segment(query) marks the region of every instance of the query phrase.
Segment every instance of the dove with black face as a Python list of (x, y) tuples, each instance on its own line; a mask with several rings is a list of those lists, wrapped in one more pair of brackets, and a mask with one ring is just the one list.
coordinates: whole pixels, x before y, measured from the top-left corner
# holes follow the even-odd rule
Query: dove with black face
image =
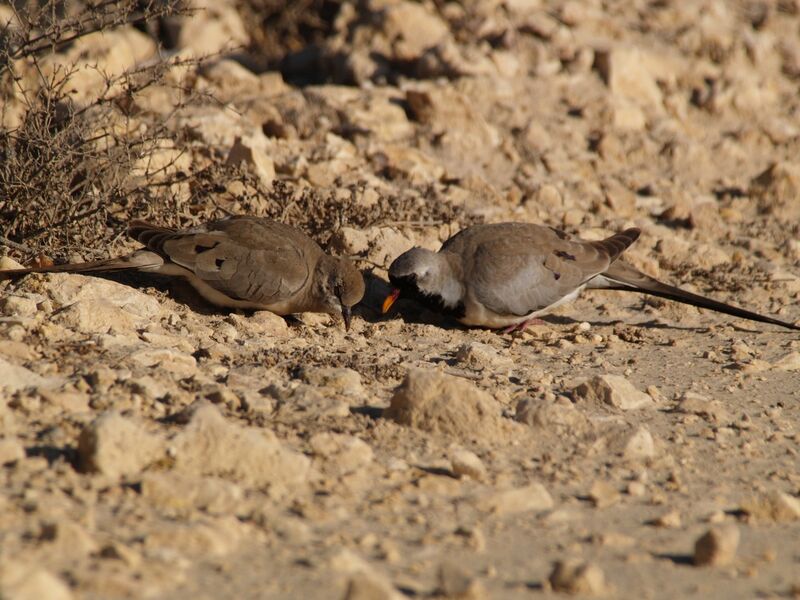
[(631, 228), (599, 241), (584, 241), (555, 228), (525, 223), (498, 223), (472, 226), (449, 238), (438, 252), (416, 247), (397, 257), (389, 267), (389, 278), (395, 289), (384, 301), (383, 312), (387, 312), (400, 295), (411, 296), (434, 310), (454, 318), (465, 325), (512, 330), (525, 327), (530, 321), (556, 307), (574, 299), (584, 289), (610, 289), (648, 294), (747, 319), (799, 330), (799, 326), (704, 297), (661, 282), (643, 273), (625, 261), (620, 255), (640, 236), (640, 229)]
[(248, 216), (234, 216), (211, 222), (196, 228), (181, 230), (158, 227), (137, 219), (129, 224), (128, 234), (146, 247), (128, 256), (92, 262), (0, 271), (0, 280), (14, 278), (35, 272), (55, 272), (98, 273), (133, 270), (185, 278), (205, 300), (219, 307), (265, 310), (281, 315), (303, 312), (323, 312), (342, 318), (349, 330), (352, 307), (362, 299), (365, 289), (362, 275), (349, 259), (327, 255), (318, 244), (299, 229), (271, 220)]

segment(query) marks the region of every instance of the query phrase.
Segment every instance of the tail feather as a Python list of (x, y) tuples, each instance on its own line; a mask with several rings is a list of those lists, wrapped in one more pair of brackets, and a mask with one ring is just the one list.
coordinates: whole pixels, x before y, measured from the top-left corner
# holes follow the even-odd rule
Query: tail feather
[(144, 270), (158, 268), (164, 264), (164, 260), (155, 253), (147, 251), (138, 251), (128, 256), (82, 263), (73, 263), (18, 269), (0, 270), (0, 281), (18, 279), (32, 273), (96, 273), (132, 270)]
[(163, 243), (175, 236), (176, 232), (174, 229), (167, 228), (153, 225), (145, 221), (136, 219), (130, 222), (127, 230), (128, 236), (138, 241), (146, 247), (156, 253), (163, 254)]
[(754, 321), (772, 324), (800, 331), (800, 326), (773, 318), (689, 292), (661, 282), (641, 272), (637, 269), (621, 260), (617, 260), (607, 270), (598, 277), (603, 279), (592, 285), (591, 281), (588, 287), (637, 292), (664, 298), (678, 302)]
[(608, 255), (611, 263), (617, 260), (624, 251), (640, 237), (641, 230), (637, 228), (630, 228), (599, 241), (588, 242), (593, 246), (602, 252)]

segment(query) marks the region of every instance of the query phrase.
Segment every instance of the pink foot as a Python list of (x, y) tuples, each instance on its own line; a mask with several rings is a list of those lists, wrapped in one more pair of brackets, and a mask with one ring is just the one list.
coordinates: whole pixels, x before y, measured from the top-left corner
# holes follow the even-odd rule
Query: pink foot
[(535, 323), (536, 324), (542, 324), (545, 322), (540, 319), (534, 317), (526, 320), (524, 322), (509, 326), (501, 331), (502, 334), (506, 334), (511, 333), (517, 331), (522, 331), (530, 325)]

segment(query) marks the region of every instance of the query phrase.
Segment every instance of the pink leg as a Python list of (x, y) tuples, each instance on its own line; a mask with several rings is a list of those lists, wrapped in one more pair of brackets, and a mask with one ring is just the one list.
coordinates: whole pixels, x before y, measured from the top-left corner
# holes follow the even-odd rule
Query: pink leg
[(511, 333), (515, 331), (522, 331), (530, 325), (535, 323), (536, 324), (542, 324), (545, 322), (540, 319), (534, 317), (526, 320), (524, 322), (509, 326), (501, 331), (502, 334), (506, 334)]

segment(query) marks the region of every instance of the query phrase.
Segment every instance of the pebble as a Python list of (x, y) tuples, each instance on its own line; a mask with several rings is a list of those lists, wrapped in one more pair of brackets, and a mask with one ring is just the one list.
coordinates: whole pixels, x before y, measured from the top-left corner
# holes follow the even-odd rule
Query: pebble
[(597, 376), (577, 386), (574, 391), (575, 395), (588, 401), (601, 402), (623, 410), (634, 410), (654, 407), (655, 404), (651, 396), (638, 390), (625, 377), (607, 374)]
[(414, 370), (409, 372), (402, 384), (397, 388), (391, 400), (390, 406), (384, 411), (384, 417), (400, 424), (435, 433), (442, 433), (464, 439), (499, 437), (502, 429), (499, 407), (491, 396), (466, 380), (430, 371)]
[(478, 481), (485, 481), (488, 476), (487, 469), (479, 457), (474, 453), (468, 450), (461, 448), (457, 448), (451, 452), (450, 457), (453, 473), (458, 476), (465, 476)]
[(552, 509), (555, 504), (552, 497), (542, 484), (535, 482), (524, 487), (490, 492), (479, 497), (477, 503), (479, 509), (499, 514), (512, 514), (531, 511), (541, 512)]
[(589, 498), (597, 508), (605, 508), (613, 505), (619, 502), (621, 496), (616, 486), (604, 480), (596, 480), (592, 485), (589, 491)]
[(733, 524), (728, 524), (710, 529), (695, 542), (693, 561), (696, 566), (723, 566), (731, 563), (735, 558), (740, 538), (739, 528)]
[(741, 505), (741, 510), (757, 521), (783, 523), (800, 520), (800, 499), (779, 490), (772, 490), (752, 497)]
[(554, 591), (568, 594), (601, 595), (607, 591), (605, 576), (601, 568), (593, 563), (585, 562), (575, 559), (556, 561), (548, 578), (550, 585)]

